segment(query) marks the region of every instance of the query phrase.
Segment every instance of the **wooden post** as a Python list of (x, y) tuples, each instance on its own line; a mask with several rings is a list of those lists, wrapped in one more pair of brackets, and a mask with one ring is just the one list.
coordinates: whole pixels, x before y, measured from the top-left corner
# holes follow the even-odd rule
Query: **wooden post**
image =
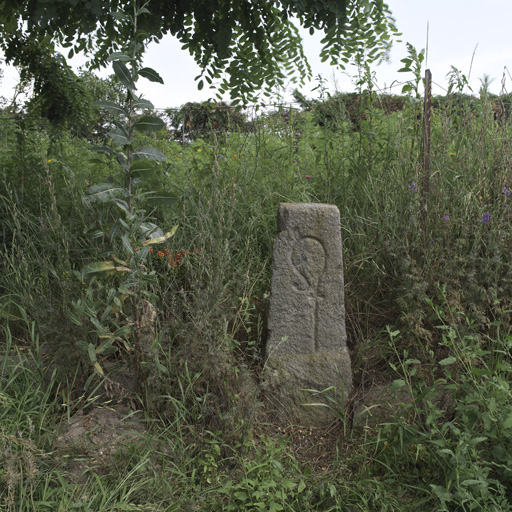
[(432, 75), (428, 68), (425, 72), (425, 86), (424, 109), (423, 143), (423, 169), (422, 194), (422, 227), (424, 235), (426, 236), (426, 227), (427, 201), (430, 185), (430, 157), (431, 135), (431, 120), (432, 98)]
[(183, 114), (182, 131), (182, 149), (185, 145), (185, 130), (186, 116), (184, 112)]

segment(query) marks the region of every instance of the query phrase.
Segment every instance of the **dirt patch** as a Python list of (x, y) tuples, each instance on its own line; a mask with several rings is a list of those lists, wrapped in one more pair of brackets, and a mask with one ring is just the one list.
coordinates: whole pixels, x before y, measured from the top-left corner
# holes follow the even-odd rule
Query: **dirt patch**
[(70, 481), (76, 483), (85, 483), (88, 473), (92, 470), (99, 474), (107, 472), (115, 455), (129, 444), (136, 443), (146, 431), (146, 426), (140, 412), (134, 412), (126, 406), (118, 405), (110, 407), (96, 407), (85, 413), (82, 409), (72, 416), (69, 420), (62, 424), (62, 431), (55, 441), (54, 446), (57, 454), (61, 455), (63, 462), (62, 470), (67, 474)]

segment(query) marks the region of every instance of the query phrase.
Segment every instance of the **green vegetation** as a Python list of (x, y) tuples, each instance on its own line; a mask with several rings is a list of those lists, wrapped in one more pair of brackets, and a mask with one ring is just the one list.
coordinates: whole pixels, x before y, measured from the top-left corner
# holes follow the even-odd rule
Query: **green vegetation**
[[(312, 33), (318, 30), (325, 35), (321, 55), (323, 59), (342, 65), (357, 56), (372, 61), (382, 59), (389, 48), (390, 36), (397, 32), (388, 7), (382, 0), (306, 0), (254, 1), (196, 0), (190, 2), (158, 0), (137, 3), (132, 0), (87, 1), (53, 0), (3, 0), (0, 6), (0, 45), (8, 63), (25, 67), (37, 80), (37, 88), (51, 95), (65, 77), (72, 79), (62, 66), (63, 58), (55, 54), (56, 43), (69, 49), (68, 57), (83, 51), (92, 56), (94, 65), (105, 65), (111, 53), (126, 50), (123, 46), (132, 36), (132, 28), (124, 22), (138, 8), (140, 12), (139, 28), (148, 41), (159, 41), (166, 33), (175, 36), (203, 70), (197, 78), (199, 89), (207, 83), (219, 92), (230, 92), (232, 99), (254, 100), (256, 92), (271, 92), (275, 87), (284, 85), (290, 74), (301, 83), (312, 73), (303, 53), (301, 38), (293, 19)], [(58, 73), (49, 73), (49, 67), (57, 68)]]
[[(433, 100), (430, 188), (422, 191), (423, 108), (418, 100), (422, 54), (410, 47), (403, 71), (414, 75), (402, 97), (379, 95), (372, 88), (370, 68), (363, 65), (358, 93), (308, 99), (297, 92), (298, 106), (244, 111), (227, 104), (188, 105), (156, 117), (150, 102), (136, 95), (137, 77), (160, 81), (157, 72), (139, 65), (146, 35), (136, 29), (140, 9), (131, 20), (133, 43), (110, 57), (116, 77), (106, 82), (85, 74), (81, 79), (97, 97), (95, 111), (89, 98), (83, 124), (49, 123), (45, 108), (2, 112), (0, 119), (0, 509), (8, 511), (391, 511), (505, 511), (512, 506), (511, 274), (512, 204), (510, 98), (490, 96), (484, 81), (478, 98), (464, 95), (466, 80), (455, 68), (449, 80), (449, 95)], [(354, 371), (355, 392), (332, 427), (315, 430), (282, 424), (268, 414), (260, 374), (265, 361), (266, 316), (270, 289), (270, 258), (278, 204), (283, 201), (334, 203), (340, 208), (343, 239), (347, 327)], [(390, 405), (363, 400), (375, 388), (386, 390)]]
[[(192, 106), (174, 115), (167, 131), (133, 132), (133, 147), (152, 147), (167, 158), (142, 178), (134, 176), (131, 207), (113, 192), (126, 184), (127, 162), (115, 154), (119, 136), (106, 140), (112, 152), (91, 153), (91, 143), (80, 134), (54, 128), (36, 116), (2, 117), (1, 243), (2, 322), (0, 467), (2, 508), (9, 510), (506, 510), (510, 509), (512, 411), (510, 386), (511, 234), (510, 129), (507, 98), (450, 96), (434, 100), (431, 177), (425, 226), (421, 220), (421, 105), (407, 98), (379, 96), (366, 87), (361, 93), (302, 101), (303, 108), (282, 108), (249, 116), (222, 105), (210, 108)], [(337, 204), (341, 212), (344, 243), (346, 310), (356, 392), (339, 423), (321, 432), (278, 424), (267, 416), (258, 379), (264, 360), (265, 325), (269, 291), (269, 266), (277, 206), (280, 201), (317, 201)], [(125, 404), (125, 416), (142, 409), (147, 421), (135, 439), (114, 441), (115, 450), (99, 456), (100, 448), (68, 442), (67, 420)], [(358, 400), (374, 383), (387, 387), (400, 407), (382, 415), (376, 407), (362, 418)], [(149, 190), (172, 191), (173, 202), (151, 206)], [(178, 226), (173, 237), (150, 238), (151, 226), (160, 234)], [(98, 112), (98, 123), (112, 123), (112, 119)], [(95, 268), (99, 261), (113, 263), (109, 268)], [(73, 463), (86, 474), (73, 473)], [(101, 201), (90, 201), (99, 190)]]

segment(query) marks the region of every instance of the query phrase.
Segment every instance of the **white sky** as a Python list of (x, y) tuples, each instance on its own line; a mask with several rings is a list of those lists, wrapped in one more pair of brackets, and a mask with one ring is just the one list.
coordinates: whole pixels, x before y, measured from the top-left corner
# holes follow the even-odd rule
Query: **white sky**
[[(512, 92), (512, 42), (510, 38), (510, 21), (512, 17), (512, 0), (506, 0), (411, 0), (387, 0), (402, 36), (402, 44), (395, 44), (390, 56), (390, 61), (374, 67), (378, 88), (397, 94), (401, 93), (401, 85), (396, 85), (413, 77), (409, 74), (396, 72), (402, 67), (401, 59), (408, 55), (404, 43), (409, 42), (419, 50), (427, 46), (427, 27), (428, 23), (428, 46), (427, 67), (432, 71), (435, 93), (441, 94), (447, 85), (446, 75), (453, 65), (468, 77), (474, 93), (478, 94), (480, 79), (486, 74), (494, 79), (490, 90), (495, 93), (506, 92)], [(189, 101), (202, 101), (214, 96), (214, 92), (206, 88), (198, 92), (194, 78), (201, 72), (193, 60), (174, 38), (169, 36), (156, 45), (150, 46), (146, 54), (144, 65), (154, 68), (164, 79), (165, 85), (151, 83), (141, 78), (138, 90), (158, 108), (177, 107)], [(307, 32), (304, 36), (305, 51), (312, 68), (314, 77), (322, 75), (330, 85), (330, 89), (345, 92), (354, 91), (353, 78), (357, 73), (356, 68), (349, 68), (344, 72), (320, 62), (319, 56), (321, 34), (310, 36)], [(0, 96), (11, 99), (17, 79), (17, 71), (2, 64), (5, 76), (0, 84)], [(315, 96), (310, 90), (318, 84), (314, 82), (301, 90), (307, 95)], [(71, 63), (76, 68), (85, 61), (76, 56)], [(107, 75), (112, 71), (106, 70), (100, 74)]]

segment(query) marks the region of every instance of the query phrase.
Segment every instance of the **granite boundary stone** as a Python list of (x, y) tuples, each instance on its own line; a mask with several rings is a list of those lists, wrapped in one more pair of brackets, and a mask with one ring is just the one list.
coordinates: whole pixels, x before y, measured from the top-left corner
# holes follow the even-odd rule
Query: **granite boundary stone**
[(281, 203), (278, 213), (278, 232), (274, 240), (268, 338), (264, 376), (268, 389), (268, 395), (272, 408), (287, 421), (306, 426), (321, 426), (331, 423), (342, 411), (344, 402), (351, 390), (352, 380), (350, 357), (346, 343), (342, 249), (339, 209), (333, 205), (305, 203)]

